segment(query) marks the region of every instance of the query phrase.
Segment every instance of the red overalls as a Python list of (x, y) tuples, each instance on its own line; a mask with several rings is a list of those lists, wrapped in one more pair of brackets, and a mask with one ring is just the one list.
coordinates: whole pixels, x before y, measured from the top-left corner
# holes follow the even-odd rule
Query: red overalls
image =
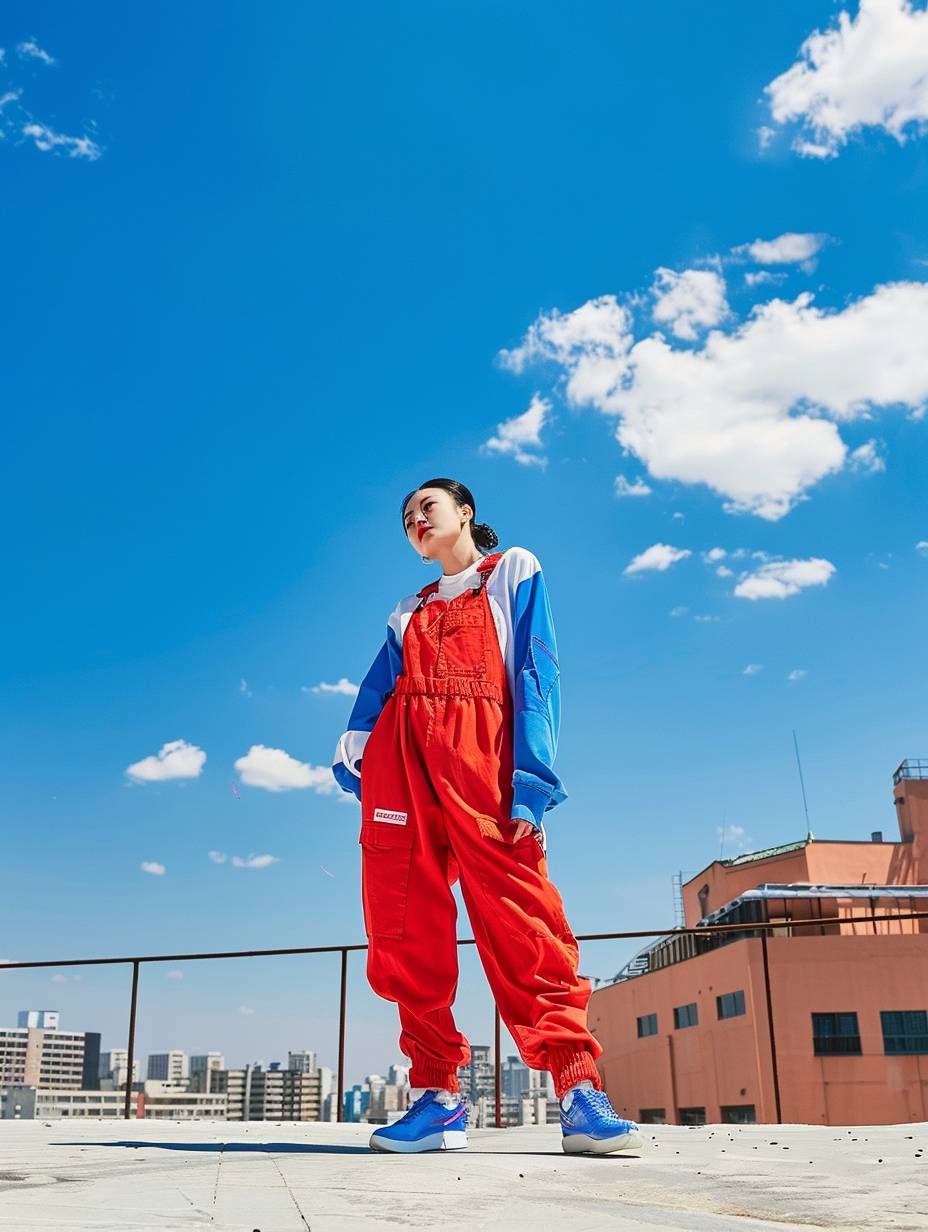
[(402, 639), (403, 667), (368, 740), (361, 765), (363, 907), (369, 945), (367, 975), (374, 992), (399, 1004), (401, 1049), (411, 1060), (410, 1085), (458, 1089), (457, 1068), (470, 1060), (469, 1044), (455, 1026), (451, 1008), (457, 987), (456, 906), (450, 887), (458, 876), (479, 953), (496, 1003), (526, 1065), (553, 1073), (557, 1095), (584, 1077), (602, 1086), (594, 1062), (603, 1049), (586, 1027), (590, 982), (577, 974), (578, 946), (566, 920), (560, 895), (548, 877), (545, 855), (534, 833), (510, 844), (513, 760), (513, 713), (504, 664), (485, 583), (502, 553), (494, 553), (478, 563), (478, 584), (450, 600), (425, 601), (439, 583), (424, 586)]

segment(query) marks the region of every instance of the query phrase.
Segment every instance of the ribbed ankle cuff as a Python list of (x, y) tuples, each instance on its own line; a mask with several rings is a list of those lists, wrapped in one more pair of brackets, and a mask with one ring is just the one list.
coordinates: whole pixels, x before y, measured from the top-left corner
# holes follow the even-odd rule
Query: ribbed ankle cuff
[(584, 1079), (589, 1079), (596, 1089), (602, 1089), (602, 1080), (593, 1058), (588, 1052), (571, 1049), (556, 1049), (548, 1049), (548, 1063), (554, 1082), (556, 1096), (559, 1100), (570, 1087)]
[(459, 1092), (459, 1087), (457, 1069), (453, 1066), (449, 1068), (447, 1064), (430, 1058), (419, 1058), (413, 1061), (409, 1073), (409, 1086), (415, 1087), (443, 1089), (453, 1092)]

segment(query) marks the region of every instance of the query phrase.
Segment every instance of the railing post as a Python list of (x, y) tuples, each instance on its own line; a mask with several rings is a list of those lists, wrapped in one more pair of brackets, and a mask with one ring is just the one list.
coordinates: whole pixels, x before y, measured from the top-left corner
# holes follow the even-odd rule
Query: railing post
[(494, 1005), (495, 1011), (494, 1034), (495, 1038), (494, 1049), (494, 1079), (495, 1101), (495, 1128), (501, 1128), (501, 1060), (500, 1056), (501, 1042), (500, 1015), (498, 1005)]
[(127, 1061), (126, 1089), (124, 1107), (124, 1119), (130, 1119), (131, 1113), (131, 1102), (133, 1091), (133, 1077), (136, 1025), (138, 981), (140, 962), (134, 959), (132, 976)]
[(347, 994), (347, 950), (342, 948), (341, 953), (340, 986), (340, 1000), (337, 1075), (337, 1121), (341, 1123), (344, 1119), (344, 1077), (345, 1055), (346, 1002)]
[(767, 932), (761, 934), (764, 981), (769, 1035), (770, 1043), (771, 1062), (777, 1124), (782, 1123), (782, 1116), (777, 1054), (772, 1006), (768, 955)]

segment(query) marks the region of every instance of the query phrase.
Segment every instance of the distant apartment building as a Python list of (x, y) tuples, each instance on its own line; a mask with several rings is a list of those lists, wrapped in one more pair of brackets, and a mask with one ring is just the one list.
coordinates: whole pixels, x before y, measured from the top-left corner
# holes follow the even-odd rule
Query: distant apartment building
[(459, 1088), (464, 1096), (476, 1105), (481, 1097), (493, 1097), (495, 1089), (495, 1069), (489, 1045), (475, 1044), (471, 1046), (471, 1058), (469, 1064), (459, 1067), (458, 1072)]
[(227, 1102), (227, 1119), (237, 1121), (320, 1121), (322, 1117), (322, 1088), (323, 1074), (318, 1070), (311, 1072), (249, 1065), (239, 1069), (218, 1070), (211, 1074), (213, 1092), (225, 1094)]
[(99, 1078), (100, 1034), (95, 1032), (70, 1032), (59, 1029), (58, 1011), (28, 1010), (19, 1012), (17, 1027), (0, 1028), (0, 1087), (31, 1086), (41, 1089), (92, 1089), (98, 1086)]
[[(99, 1075), (101, 1088), (119, 1089), (125, 1087), (128, 1076), (128, 1051), (124, 1049), (114, 1049), (100, 1054)], [(133, 1067), (132, 1082), (138, 1082), (139, 1070), (138, 1058), (133, 1058)]]
[(893, 800), (901, 838), (886, 843), (880, 830), (867, 841), (802, 840), (713, 862), (683, 885), (684, 925), (786, 923), (763, 938), (760, 929), (726, 935), (673, 933), (646, 946), (590, 1002), (590, 1025), (605, 1050), (598, 1063), (615, 1107), (643, 1122), (702, 1123), (792, 1122), (818, 1124), (882, 1124), (928, 1120), (928, 920), (906, 919), (907, 914), (928, 911), (928, 761), (904, 761), (893, 775)]
[[(397, 1065), (389, 1068), (387, 1077), (377, 1074), (368, 1074), (362, 1082), (355, 1084), (344, 1093), (343, 1120), (351, 1122), (368, 1122), (374, 1124), (387, 1124), (399, 1118), (409, 1106), (410, 1096), (407, 1066)], [(326, 1112), (329, 1119), (335, 1120), (335, 1094), (331, 1093)]]
[(225, 1059), (222, 1053), (214, 1050), (205, 1054), (191, 1055), (189, 1062), (189, 1072), (191, 1089), (193, 1089), (193, 1083), (201, 1074), (203, 1078), (202, 1083), (197, 1083), (197, 1089), (208, 1094), (212, 1089), (212, 1077), (216, 1072), (225, 1069)]
[[(500, 1063), (500, 1125), (505, 1126), (550, 1123), (560, 1118), (556, 1101), (549, 1100), (547, 1073), (531, 1070), (518, 1056), (509, 1056)], [(474, 1126), (481, 1127), (496, 1124), (495, 1068), (491, 1048), (487, 1045), (471, 1045), (471, 1060), (468, 1066), (459, 1067), (458, 1074), (461, 1092), (471, 1105)]]
[(291, 1071), (304, 1072), (311, 1072), (317, 1070), (317, 1053), (313, 1050), (300, 1050), (288, 1052), (288, 1060), (287, 1069)]
[[(10, 1086), (0, 1093), (0, 1120), (70, 1118), (120, 1118), (124, 1116), (125, 1093), (113, 1090), (44, 1090), (29, 1086)], [(193, 1095), (175, 1090), (158, 1082), (146, 1082), (143, 1090), (132, 1093), (129, 1115), (136, 1119), (162, 1119), (179, 1120), (202, 1119), (226, 1119), (225, 1095)]]
[(146, 1077), (150, 1080), (180, 1083), (188, 1079), (190, 1073), (188, 1059), (186, 1053), (181, 1050), (174, 1050), (170, 1052), (149, 1055), (147, 1065)]

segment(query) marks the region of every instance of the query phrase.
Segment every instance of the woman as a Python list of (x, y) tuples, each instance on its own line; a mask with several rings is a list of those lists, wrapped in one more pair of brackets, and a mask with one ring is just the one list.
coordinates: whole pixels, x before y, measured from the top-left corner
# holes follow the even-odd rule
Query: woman
[(586, 1028), (590, 983), (577, 974), (578, 947), (565, 917), (561, 897), (547, 875), (543, 815), (567, 796), (553, 767), (559, 723), (559, 669), (551, 613), (539, 562), (523, 547), (493, 552), (499, 538), (487, 524), (475, 524), (475, 499), (463, 483), (437, 477), (410, 493), (402, 503), (403, 532), (423, 561), (442, 565), (441, 577), (399, 602), (389, 618), (385, 642), (366, 675), (337, 749), (333, 771), (340, 785), (361, 799), (362, 897), (369, 947), (367, 974), (374, 992), (399, 1004), (401, 1050), (411, 1059), (410, 1085), (423, 1090), (402, 1119), (373, 1133), (369, 1144), (375, 1149), (405, 1152), (466, 1147), (466, 1106), (459, 1093), (457, 1070), (471, 1059), (469, 1045), (454, 1023), (451, 1009), (457, 985), (456, 906), (450, 887), (458, 878), (484, 968), (499, 1010), (526, 1065), (551, 1071), (560, 1103), (564, 1150), (603, 1153), (640, 1145), (638, 1126), (617, 1116), (605, 1095), (595, 1061), (603, 1049)]

